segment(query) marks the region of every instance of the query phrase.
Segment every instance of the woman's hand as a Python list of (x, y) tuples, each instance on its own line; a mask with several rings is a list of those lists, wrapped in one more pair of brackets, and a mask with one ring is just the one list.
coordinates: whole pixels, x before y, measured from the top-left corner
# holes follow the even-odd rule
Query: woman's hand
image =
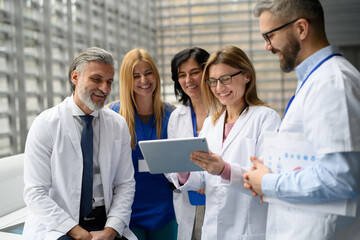
[(222, 158), (218, 155), (211, 152), (209, 153), (197, 151), (194, 152), (190, 154), (190, 160), (209, 173), (213, 175), (220, 175), (222, 172), (225, 166), (225, 164)]

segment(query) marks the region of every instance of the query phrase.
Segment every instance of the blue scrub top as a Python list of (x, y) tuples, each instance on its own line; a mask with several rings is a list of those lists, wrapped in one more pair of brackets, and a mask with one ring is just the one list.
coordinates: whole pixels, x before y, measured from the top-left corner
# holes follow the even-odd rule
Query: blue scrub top
[[(132, 151), (132, 158), (134, 167), (136, 184), (134, 201), (132, 207), (132, 213), (130, 223), (130, 228), (138, 227), (148, 230), (153, 230), (161, 228), (165, 226), (175, 218), (173, 203), (173, 191), (170, 186), (169, 182), (163, 174), (151, 174), (148, 172), (139, 172), (138, 163), (138, 159), (144, 159), (137, 143), (134, 149)], [(137, 142), (144, 140), (152, 140), (157, 139), (156, 132), (156, 125), (154, 116), (145, 124), (140, 120), (136, 112), (135, 127)], [(162, 124), (161, 135), (160, 139), (167, 139), (167, 131), (168, 121), (173, 108), (170, 104), (164, 103), (165, 112)], [(119, 112), (120, 106), (120, 102), (118, 101), (110, 104), (110, 109)]]

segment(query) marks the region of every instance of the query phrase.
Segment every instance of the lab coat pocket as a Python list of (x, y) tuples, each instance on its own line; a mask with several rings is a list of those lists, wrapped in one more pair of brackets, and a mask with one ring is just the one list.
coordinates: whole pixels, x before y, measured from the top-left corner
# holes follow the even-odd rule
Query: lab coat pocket
[(111, 177), (110, 180), (115, 179), (115, 180), (120, 182), (129, 181), (133, 176), (133, 163), (131, 157), (131, 150), (130, 145), (127, 145), (122, 139), (120, 140), (114, 140), (112, 143), (111, 156), (109, 156), (109, 159), (111, 159), (110, 166), (108, 170)]
[[(272, 216), (269, 220), (267, 226), (267, 239), (305, 239), (309, 236), (312, 236), (312, 239), (333, 239), (336, 222), (336, 215), (329, 214), (311, 211), (306, 210), (297, 208), (289, 207), (276, 204), (270, 204), (268, 212), (268, 216)], [(297, 227), (305, 222), (309, 227), (300, 229)]]
[(228, 162), (238, 164), (242, 167), (247, 167), (252, 166), (252, 164), (250, 160), (250, 156), (255, 155), (256, 143), (256, 139), (248, 138), (240, 138), (235, 141), (230, 148), (227, 149), (223, 154), (223, 159)]
[[(244, 193), (250, 196), (251, 192), (243, 188), (243, 174), (248, 171), (248, 169), (252, 166), (252, 162), (250, 160), (250, 156), (255, 155), (256, 143), (256, 139), (248, 138), (243, 138), (236, 140), (235, 144), (225, 152), (223, 154), (223, 159), (231, 164), (231, 178), (229, 183), (230, 187), (235, 187), (235, 189)], [(222, 183), (226, 183), (223, 180)]]
[(102, 151), (99, 155), (99, 162), (101, 170), (102, 176), (110, 176), (106, 178), (109, 180), (109, 181), (114, 178), (114, 175), (118, 166), (118, 164), (120, 164), (122, 145), (122, 141), (120, 140), (114, 140), (108, 143), (109, 144), (107, 148), (102, 149), (106, 151)]

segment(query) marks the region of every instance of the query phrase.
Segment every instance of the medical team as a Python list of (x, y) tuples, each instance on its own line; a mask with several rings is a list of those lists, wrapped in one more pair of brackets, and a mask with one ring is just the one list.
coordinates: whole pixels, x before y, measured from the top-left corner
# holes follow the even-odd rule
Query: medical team
[[(360, 235), (360, 73), (344, 58), (336, 47), (330, 45), (325, 33), (323, 8), (318, 0), (259, 0), (254, 12), (259, 19), (261, 32), (265, 42), (265, 49), (279, 56), (280, 68), (285, 72), (296, 71), (298, 82), (296, 93), (289, 103), (282, 123), (278, 114), (264, 103), (257, 95), (255, 70), (247, 55), (239, 47), (227, 46), (211, 54), (197, 47), (182, 50), (174, 56), (171, 62), (171, 70), (175, 93), (181, 105), (177, 108), (161, 100), (160, 74), (152, 57), (145, 49), (137, 48), (126, 53), (120, 68), (120, 99), (104, 106), (114, 80), (114, 60), (111, 54), (100, 48), (90, 48), (83, 51), (75, 58), (69, 69), (68, 79), (73, 93), (58, 105), (41, 113), (34, 121), (29, 131), (25, 149), (24, 178), (25, 183), (24, 198), (29, 210), (23, 233), (23, 239), (139, 239), (144, 240), (201, 239), (357, 239)], [(206, 137), (211, 153), (195, 152), (188, 157), (205, 171), (199, 172), (172, 173), (166, 175), (149, 173), (138, 145), (141, 140), (193, 137)], [(300, 132), (314, 148), (319, 163), (311, 167), (285, 174), (274, 174), (262, 163), (264, 131)], [(262, 196), (269, 196), (293, 203), (311, 204), (343, 199), (354, 199), (358, 204), (355, 217), (348, 217), (263, 202)], [(191, 206), (188, 193), (189, 189), (205, 194), (205, 205)]]

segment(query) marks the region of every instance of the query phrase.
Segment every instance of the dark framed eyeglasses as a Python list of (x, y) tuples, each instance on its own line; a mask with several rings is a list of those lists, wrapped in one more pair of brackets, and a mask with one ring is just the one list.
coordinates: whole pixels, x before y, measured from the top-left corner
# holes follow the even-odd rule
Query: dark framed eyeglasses
[(262, 34), (263, 37), (266, 42), (270, 45), (271, 45), (270, 37), (267, 35), (269, 34), (280, 30), (293, 23), (300, 19), (299, 17), (298, 19), (296, 19), (285, 24), (281, 25), (281, 26), (271, 30)]
[(211, 87), (216, 87), (218, 80), (221, 84), (226, 85), (231, 84), (232, 80), (232, 76), (233, 77), (239, 74), (243, 73), (243, 71), (240, 71), (236, 73), (231, 75), (225, 75), (221, 77), (218, 79), (214, 78), (210, 78), (205, 80), (208, 86)]

